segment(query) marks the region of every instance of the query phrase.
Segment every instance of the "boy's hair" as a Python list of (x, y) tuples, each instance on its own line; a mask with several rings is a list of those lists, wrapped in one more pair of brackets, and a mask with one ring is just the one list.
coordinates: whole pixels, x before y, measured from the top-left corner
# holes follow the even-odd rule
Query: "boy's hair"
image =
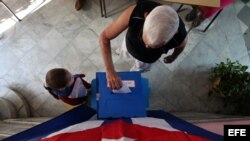
[(47, 72), (46, 77), (46, 83), (47, 87), (54, 88), (54, 89), (58, 89), (63, 88), (67, 86), (69, 80), (68, 79), (67, 73), (68, 75), (69, 73), (66, 69), (60, 68), (54, 68), (56, 69), (51, 69), (51, 70)]

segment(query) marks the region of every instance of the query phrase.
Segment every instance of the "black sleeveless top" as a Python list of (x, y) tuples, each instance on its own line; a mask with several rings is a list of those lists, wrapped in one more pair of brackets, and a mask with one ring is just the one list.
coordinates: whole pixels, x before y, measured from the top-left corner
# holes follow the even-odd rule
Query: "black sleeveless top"
[(170, 41), (167, 44), (160, 48), (146, 48), (144, 43), (142, 39), (142, 33), (144, 22), (145, 22), (144, 13), (152, 11), (155, 7), (160, 6), (161, 4), (151, 1), (144, 1), (142, 2), (138, 2), (132, 13), (130, 18), (128, 30), (126, 36), (126, 44), (128, 52), (134, 57), (139, 60), (146, 63), (152, 63), (156, 61), (160, 58), (163, 53), (167, 53), (168, 51), (169, 50), (174, 48), (180, 45), (184, 40), (187, 35), (187, 34), (184, 23), (179, 16), (179, 24), (178, 33), (174, 35)]

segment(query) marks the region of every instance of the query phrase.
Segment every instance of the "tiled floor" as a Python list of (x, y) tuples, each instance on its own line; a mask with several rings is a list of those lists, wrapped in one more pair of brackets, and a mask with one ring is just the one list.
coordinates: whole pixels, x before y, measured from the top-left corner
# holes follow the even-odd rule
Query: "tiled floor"
[(245, 42), (248, 49), (249, 55), (250, 53), (250, 0), (237, 0), (236, 3), (236, 5), (237, 15), (240, 21), (240, 23), (243, 35), (244, 35)]
[[(116, 18), (123, 9), (134, 3), (134, 0), (119, 1), (113, 0), (106, 0), (108, 15), (109, 17), (105, 19), (100, 17), (99, 0), (85, 0), (85, 5), (83, 10), (77, 12), (74, 8), (74, 0), (38, 0), (36, 1), (24, 0), (16, 2), (5, 0), (17, 12), (31, 7), (28, 15), (24, 17), (22, 22), (18, 22), (13, 26), (1, 34), (0, 39), (0, 96), (6, 95), (2, 90), (6, 87), (10, 87), (15, 89), (26, 98), (31, 107), (32, 115), (37, 116), (54, 116), (67, 110), (66, 106), (60, 102), (53, 99), (43, 88), (44, 76), (49, 69), (57, 67), (64, 67), (74, 73), (86, 73), (88, 82), (95, 77), (95, 71), (104, 71), (104, 67), (98, 43), (98, 36), (103, 29)], [(237, 15), (234, 6), (230, 6), (223, 11), (214, 24), (205, 34), (197, 30), (206, 24), (206, 23), (195, 29), (190, 32), (188, 46), (175, 62), (169, 65), (164, 64), (161, 59), (154, 64), (152, 71), (142, 74), (149, 79), (152, 91), (149, 108), (154, 109), (161, 109), (170, 111), (219, 112), (223, 107), (220, 99), (208, 96), (208, 77), (209, 69), (217, 63), (226, 59), (238, 60), (244, 64), (250, 66), (249, 58), (242, 33), (240, 24), (237, 19)], [(113, 59), (117, 70), (122, 71), (128, 71), (132, 65), (131, 62), (121, 60), (118, 56), (113, 53)], [(6, 21), (13, 21), (9, 23), (15, 23), (15, 18), (7, 19), (12, 16), (2, 6), (0, 10), (5, 12), (0, 14), (0, 26), (2, 31)], [(124, 32), (118, 37), (112, 41), (113, 51), (120, 46), (125, 34)], [(184, 16), (189, 10), (187, 7), (179, 15)], [(39, 2), (43, 2), (44, 6), (39, 9)], [(34, 4), (36, 9), (31, 9)], [(18, 16), (22, 17), (22, 15), (18, 13)], [(189, 23), (186, 23), (188, 28)]]

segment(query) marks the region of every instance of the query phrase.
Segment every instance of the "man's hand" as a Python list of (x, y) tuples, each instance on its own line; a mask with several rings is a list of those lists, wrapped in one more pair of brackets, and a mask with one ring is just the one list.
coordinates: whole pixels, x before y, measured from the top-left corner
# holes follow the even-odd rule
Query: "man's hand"
[(108, 86), (112, 89), (118, 89), (122, 87), (122, 82), (120, 78), (115, 71), (107, 71), (107, 75), (106, 78), (107, 76), (107, 80)]
[(171, 63), (177, 58), (172, 55), (170, 55), (164, 58), (164, 63), (167, 63), (165, 64), (170, 63)]

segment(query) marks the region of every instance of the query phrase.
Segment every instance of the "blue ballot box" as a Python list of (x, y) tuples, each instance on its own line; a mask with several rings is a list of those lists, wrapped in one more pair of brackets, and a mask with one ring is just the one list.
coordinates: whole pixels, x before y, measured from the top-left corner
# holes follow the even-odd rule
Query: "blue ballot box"
[[(148, 80), (140, 76), (142, 75), (138, 72), (119, 72), (118, 74), (121, 78), (124, 85), (128, 87), (130, 91), (126, 91), (124, 94), (124, 91), (117, 91), (115, 92), (112, 90), (107, 86), (106, 73), (102, 72), (97, 72), (96, 75), (96, 80), (92, 80), (92, 90), (93, 94), (92, 96), (91, 107), (97, 109), (99, 118), (107, 118), (112, 117), (110, 118), (133, 117), (145, 117), (146, 115), (146, 108), (148, 105), (148, 99), (150, 92), (149, 93)], [(97, 98), (96, 96), (97, 93)]]

